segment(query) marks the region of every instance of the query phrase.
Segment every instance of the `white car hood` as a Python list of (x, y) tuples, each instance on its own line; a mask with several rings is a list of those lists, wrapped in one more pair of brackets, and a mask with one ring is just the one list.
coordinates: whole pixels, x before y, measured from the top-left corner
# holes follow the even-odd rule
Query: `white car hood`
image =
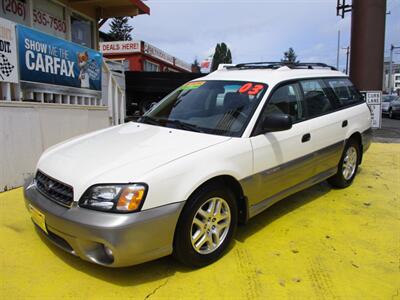
[(213, 135), (131, 122), (126, 124), (110, 128), (79, 137), (59, 144), (46, 151), (39, 160), (38, 169), (55, 179), (70, 185), (74, 188), (74, 197), (76, 201), (90, 185), (101, 183), (121, 183), (138, 182), (142, 176), (160, 166), (184, 156), (230, 139), (229, 137)]

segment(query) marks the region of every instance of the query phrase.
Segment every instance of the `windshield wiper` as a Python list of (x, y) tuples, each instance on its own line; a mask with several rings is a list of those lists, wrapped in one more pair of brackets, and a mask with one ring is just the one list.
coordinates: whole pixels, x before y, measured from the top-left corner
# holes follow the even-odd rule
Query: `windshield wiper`
[(143, 116), (137, 121), (144, 123), (155, 125), (160, 125), (159, 121), (149, 116)]
[(163, 122), (172, 124), (176, 126), (181, 129), (193, 131), (198, 132), (205, 132), (196, 125), (184, 122), (178, 120), (160, 119), (160, 121), (164, 121)]
[(205, 132), (197, 126), (193, 124), (191, 124), (177, 120), (161, 119), (156, 119), (152, 117), (148, 116), (143, 116), (137, 121), (144, 123), (154, 125), (163, 126), (162, 122), (163, 123), (168, 124), (172, 124), (176, 126), (181, 129), (193, 131), (198, 132)]

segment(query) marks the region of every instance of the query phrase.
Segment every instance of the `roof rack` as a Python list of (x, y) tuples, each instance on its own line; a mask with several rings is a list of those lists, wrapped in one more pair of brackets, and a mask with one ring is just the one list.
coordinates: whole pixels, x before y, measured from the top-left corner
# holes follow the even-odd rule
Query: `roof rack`
[(243, 63), (235, 65), (227, 66), (224, 68), (229, 69), (278, 69), (282, 67), (287, 67), (291, 69), (313, 69), (328, 68), (331, 70), (337, 70), (335, 67), (328, 65), (324, 63), (301, 63), (279, 62), (252, 62), (250, 63)]

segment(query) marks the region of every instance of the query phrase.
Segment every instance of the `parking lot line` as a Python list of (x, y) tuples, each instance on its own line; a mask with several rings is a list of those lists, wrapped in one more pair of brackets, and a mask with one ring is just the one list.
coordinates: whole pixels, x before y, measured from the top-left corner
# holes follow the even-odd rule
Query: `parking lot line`
[(179, 299), (212, 299), (216, 298), (239, 299), (392, 299), (400, 294), (400, 144), (373, 144), (365, 156), (359, 173), (351, 187), (343, 190), (332, 189), (324, 182), (294, 195), (280, 202), (253, 219), (245, 226), (240, 226), (234, 242), (225, 256), (211, 266), (196, 270), (185, 268), (169, 257), (137, 266), (119, 269), (109, 269), (86, 262), (60, 250), (45, 240), (34, 227), (24, 206), (21, 188), (0, 194), (0, 248), (1, 258), (0, 299), (158, 299), (162, 298)]

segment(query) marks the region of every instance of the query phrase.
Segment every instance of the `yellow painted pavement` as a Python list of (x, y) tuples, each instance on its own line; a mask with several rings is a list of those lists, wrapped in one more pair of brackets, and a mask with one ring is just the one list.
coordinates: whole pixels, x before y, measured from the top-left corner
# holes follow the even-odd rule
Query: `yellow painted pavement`
[(0, 299), (230, 299), (400, 299), (400, 144), (373, 144), (367, 153), (359, 174), (352, 186), (344, 190), (334, 190), (324, 183), (315, 186), (283, 200), (252, 220), (245, 226), (240, 227), (234, 243), (226, 255), (219, 261), (210, 266), (197, 270), (186, 269), (169, 257), (134, 267), (119, 269), (109, 269), (88, 263), (60, 250), (42, 238), (34, 228), (23, 204), (22, 188), (0, 194), (0, 252), (1, 256)]

